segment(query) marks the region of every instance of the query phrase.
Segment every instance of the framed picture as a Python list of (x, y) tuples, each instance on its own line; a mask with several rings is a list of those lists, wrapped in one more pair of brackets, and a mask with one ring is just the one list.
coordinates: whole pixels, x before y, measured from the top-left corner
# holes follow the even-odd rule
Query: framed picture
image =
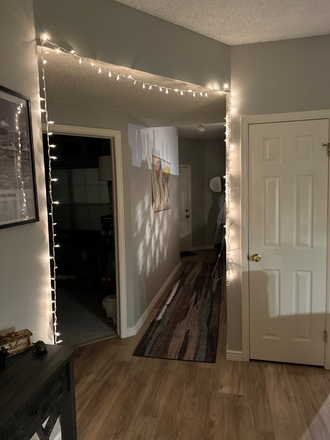
[(170, 163), (164, 160), (159, 157), (152, 155), (152, 175), (153, 197), (153, 213), (169, 209), (171, 209), (171, 199), (170, 176)]
[(0, 86), (0, 228), (4, 228), (39, 221), (36, 187), (34, 162), (30, 110), (30, 103), (29, 99), (15, 92)]

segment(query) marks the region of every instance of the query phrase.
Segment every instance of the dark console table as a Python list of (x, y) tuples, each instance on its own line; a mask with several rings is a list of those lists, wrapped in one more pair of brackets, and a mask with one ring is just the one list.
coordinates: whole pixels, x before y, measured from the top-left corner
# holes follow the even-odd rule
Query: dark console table
[[(33, 356), (31, 348), (25, 352), (6, 359), (6, 367), (0, 371), (0, 440), (29, 440), (36, 432), (40, 440), (48, 440), (58, 417), (60, 416), (62, 440), (77, 440), (76, 425), (73, 368), (73, 356), (76, 348), (71, 346), (47, 345), (48, 353), (41, 356)], [(47, 424), (43, 425), (48, 418)]]

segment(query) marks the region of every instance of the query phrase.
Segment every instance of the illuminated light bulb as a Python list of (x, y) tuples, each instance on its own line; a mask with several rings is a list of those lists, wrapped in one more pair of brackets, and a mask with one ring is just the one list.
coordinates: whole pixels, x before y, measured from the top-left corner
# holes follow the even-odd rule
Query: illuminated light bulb
[(189, 88), (188, 92), (192, 93), (192, 90), (190, 89)]
[(59, 54), (60, 52), (59, 48), (58, 50), (57, 48), (56, 53)]
[(143, 84), (143, 88), (144, 90), (146, 86), (144, 82)]
[(177, 89), (175, 89), (175, 92), (179, 92), (179, 90)]
[(49, 256), (49, 259), (53, 259), (54, 257), (53, 256)]
[(56, 332), (55, 335), (57, 336), (61, 336), (59, 335), (61, 334)]
[(75, 50), (71, 50), (70, 53), (73, 54), (75, 53)]
[(183, 91), (182, 92), (181, 90), (180, 95), (183, 95)]
[(43, 33), (41, 37), (42, 40), (49, 40), (50, 37), (49, 36), (47, 33)]
[(63, 342), (63, 340), (59, 340), (55, 343), (59, 344)]
[(61, 246), (58, 244), (57, 244), (53, 247), (58, 248)]
[(53, 160), (56, 160), (58, 158), (55, 156), (51, 156), (49, 157)]
[(138, 80), (134, 80), (134, 85), (136, 85), (137, 81)]
[(193, 97), (197, 96), (196, 95), (194, 91), (193, 93)]
[[(59, 203), (59, 201), (53, 201), (53, 205), (54, 204), (58, 205)], [(51, 214), (50, 213), (50, 215), (51, 215)]]
[(49, 137), (50, 136), (53, 135), (53, 132), (48, 132)]
[(152, 85), (150, 85), (149, 88), (150, 91), (152, 89)]
[(223, 225), (224, 228), (226, 228), (226, 225)]
[(40, 101), (45, 101), (45, 98), (40, 97)]
[(131, 79), (133, 77), (130, 75), (129, 74), (128, 79)]
[(47, 60), (43, 60), (43, 64), (46, 64), (47, 62)]
[(91, 66), (94, 66), (94, 63), (92, 61)]
[(54, 226), (58, 224), (57, 223), (53, 223)]
[(48, 121), (48, 124), (54, 124), (54, 121)]
[(120, 78), (120, 75), (118, 75), (116, 79), (117, 79), (118, 82)]
[(203, 96), (203, 94), (204, 93), (200, 92), (200, 96)]
[(169, 92), (167, 88), (166, 89), (166, 94), (170, 93)]
[(100, 74), (102, 70), (101, 69), (100, 67), (98, 70), (99, 75)]
[(112, 73), (110, 71), (109, 74), (109, 78), (112, 77)]
[(52, 178), (51, 181), (56, 182), (59, 180), (56, 178)]
[(205, 97), (209, 96), (208, 95), (206, 91), (205, 93)]
[(82, 64), (82, 59), (80, 57), (79, 62), (79, 64)]
[(57, 145), (53, 144), (48, 145), (51, 147), (49, 148), (56, 148), (56, 146)]
[(40, 109), (41, 113), (45, 112), (45, 110), (44, 109)]
[(227, 83), (224, 84), (224, 89), (228, 89), (229, 87)]
[(162, 88), (160, 87), (159, 86), (159, 91), (162, 92)]

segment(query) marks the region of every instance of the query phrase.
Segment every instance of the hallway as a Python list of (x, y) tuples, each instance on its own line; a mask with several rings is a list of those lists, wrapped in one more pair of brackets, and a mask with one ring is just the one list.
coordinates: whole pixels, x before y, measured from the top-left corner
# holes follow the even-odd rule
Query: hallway
[[(166, 294), (168, 289), (136, 336), (123, 340), (115, 338), (80, 348), (75, 361), (75, 375), (78, 436), (79, 440), (268, 440), (325, 440), (330, 438), (330, 402), (328, 398), (330, 391), (330, 373), (322, 368), (253, 361), (246, 363), (225, 360), (226, 346), (226, 313), (225, 294), (222, 299), (217, 357), (216, 364), (177, 361), (132, 357), (133, 352)], [(198, 251), (198, 256), (188, 257), (183, 260), (214, 261), (215, 251)]]

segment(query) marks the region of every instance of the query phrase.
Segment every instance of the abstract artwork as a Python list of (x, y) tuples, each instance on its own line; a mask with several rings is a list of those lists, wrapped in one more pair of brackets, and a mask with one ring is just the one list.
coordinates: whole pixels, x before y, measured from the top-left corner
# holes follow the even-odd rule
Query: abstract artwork
[(170, 177), (170, 163), (156, 156), (152, 155), (152, 175), (153, 197), (153, 212), (157, 212), (172, 208), (171, 207), (171, 200)]
[(38, 221), (38, 212), (35, 177), (30, 115), (30, 103), (28, 99), (13, 91), (0, 87), (0, 228), (24, 224), (32, 222)]

